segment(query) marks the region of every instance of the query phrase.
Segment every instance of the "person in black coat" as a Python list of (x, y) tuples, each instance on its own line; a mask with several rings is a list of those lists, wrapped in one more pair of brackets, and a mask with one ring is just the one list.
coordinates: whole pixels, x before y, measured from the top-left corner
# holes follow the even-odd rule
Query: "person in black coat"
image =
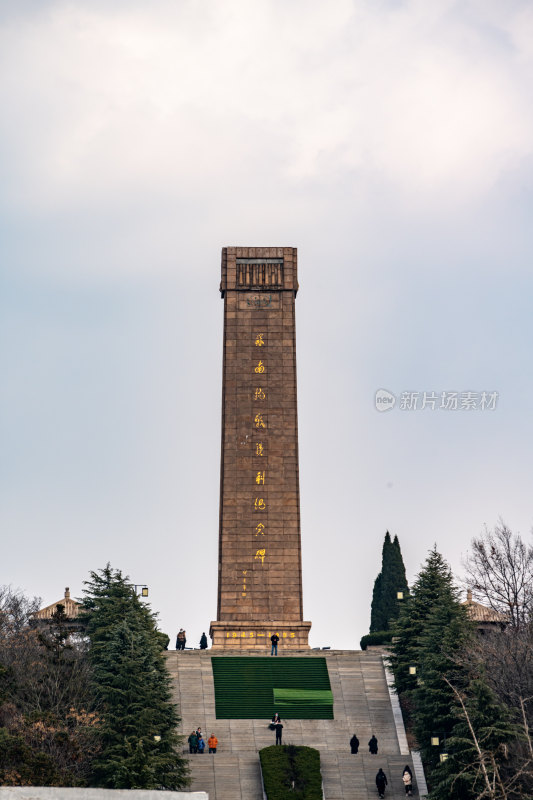
[(354, 734), (350, 740), (350, 746), (352, 755), (353, 754), (357, 754), (358, 752), (359, 745), (359, 741), (355, 733)]
[(200, 641), (200, 648), (201, 650), (209, 648), (208, 647), (208, 643), (207, 638), (205, 632), (203, 632)]
[(369, 748), (369, 752), (372, 754), (377, 754), (378, 752), (378, 741), (374, 734), (373, 734), (371, 738), (368, 743)]
[(279, 721), (275, 724), (276, 738), (275, 744), (277, 745), (281, 745), (282, 743), (282, 734), (283, 724), (278, 720)]
[(388, 782), (385, 774), (381, 768), (380, 768), (377, 774), (375, 779), (379, 797), (384, 798), (385, 788)]

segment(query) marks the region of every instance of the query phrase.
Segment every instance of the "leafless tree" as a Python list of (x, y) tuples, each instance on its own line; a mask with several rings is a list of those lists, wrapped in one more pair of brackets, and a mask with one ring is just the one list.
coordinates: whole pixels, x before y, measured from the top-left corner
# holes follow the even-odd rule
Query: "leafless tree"
[[(98, 712), (91, 706), (90, 673), (84, 638), (77, 636), (72, 640), (65, 615), (58, 610), (45, 627), (30, 625), (31, 615), (40, 607), (39, 599), (27, 599), (21, 592), (0, 586), (0, 725), (12, 737), (17, 737), (35, 754), (42, 754), (52, 760), (60, 776), (69, 786), (74, 781), (85, 781), (95, 746), (93, 731), (98, 722)], [(18, 770), (14, 769), (2, 778), (4, 782), (16, 785), (22, 780)]]
[(531, 798), (530, 789), (533, 779), (533, 745), (529, 728), (526, 718), (525, 707), (533, 698), (520, 698), (520, 705), (522, 712), (523, 737), (525, 745), (523, 757), (519, 757), (519, 763), (515, 764), (515, 768), (504, 773), (500, 768), (497, 750), (490, 750), (485, 747), (477, 734), (467, 709), (464, 695), (443, 675), (444, 680), (452, 690), (467, 724), (469, 733), (476, 755), (475, 761), (469, 764), (468, 769), (477, 768), (482, 780), (483, 787), (477, 796), (476, 800), (514, 800), (518, 798)]
[(533, 703), (529, 702), (523, 709), (522, 703), (523, 698), (533, 697), (533, 621), (517, 630), (511, 627), (501, 630), (497, 630), (474, 640), (471, 646), (469, 656), (476, 665), (476, 671), (483, 671), (490, 686), (505, 705), (521, 715), (527, 712), (528, 723), (533, 729)]
[(467, 583), (476, 599), (508, 617), (511, 626), (516, 632), (528, 624), (532, 617), (533, 607), (533, 547), (525, 542), (518, 533), (514, 535), (501, 519), (493, 530), (486, 529), (481, 536), (473, 538), (470, 552), (464, 562)]
[(17, 634), (27, 626), (32, 614), (39, 609), (41, 601), (40, 598), (35, 597), (31, 599), (26, 597), (20, 590), (15, 590), (10, 586), (0, 585), (0, 641), (5, 640)]

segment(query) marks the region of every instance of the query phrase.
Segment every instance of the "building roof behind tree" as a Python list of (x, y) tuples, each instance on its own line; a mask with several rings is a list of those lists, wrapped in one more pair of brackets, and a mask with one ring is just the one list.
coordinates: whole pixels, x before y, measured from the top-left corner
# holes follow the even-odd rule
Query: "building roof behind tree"
[(510, 621), (508, 615), (497, 611), (487, 606), (480, 604), (472, 599), (472, 592), (469, 588), (467, 592), (467, 600), (461, 604), (466, 606), (469, 618), (474, 622), (478, 623), (501, 624), (506, 624)]
[(59, 605), (63, 606), (66, 616), (72, 619), (78, 617), (79, 613), (80, 604), (71, 598), (69, 587), (66, 587), (64, 597), (52, 604), (41, 609), (33, 614), (33, 618), (42, 620), (51, 618), (56, 611)]

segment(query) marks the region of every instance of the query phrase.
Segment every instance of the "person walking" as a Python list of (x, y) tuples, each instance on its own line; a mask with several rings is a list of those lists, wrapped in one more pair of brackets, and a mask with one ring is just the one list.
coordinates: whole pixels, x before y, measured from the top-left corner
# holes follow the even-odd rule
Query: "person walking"
[(277, 745), (281, 745), (282, 743), (282, 736), (283, 724), (278, 720), (279, 721), (275, 724), (276, 738), (275, 744)]
[(193, 731), (188, 738), (189, 748), (189, 753), (193, 754), (197, 752), (198, 746), (198, 738), (195, 731)]
[(406, 765), (403, 771), (402, 778), (404, 784), (405, 790), (405, 795), (411, 797), (412, 795), (412, 773), (409, 765)]
[(218, 740), (214, 733), (212, 733), (208, 740), (208, 746), (210, 755), (211, 753), (216, 754), (218, 744)]
[(203, 754), (205, 749), (205, 742), (202, 736), (200, 735), (198, 739), (198, 742), (197, 751), (199, 754)]
[(359, 741), (355, 733), (354, 733), (351, 739), (350, 738), (350, 743), (351, 753), (354, 754), (358, 754), (359, 745)]
[(377, 754), (378, 752), (378, 741), (374, 734), (373, 734), (371, 738), (368, 743), (369, 750), (370, 754)]
[(384, 798), (385, 794), (385, 789), (388, 782), (385, 774), (381, 768), (380, 768), (377, 774), (375, 779), (376, 785), (378, 792), (379, 798)]
[(200, 649), (203, 650), (208, 648), (208, 643), (207, 638), (205, 632), (203, 632), (200, 641)]
[(279, 637), (277, 633), (274, 633), (271, 637), (271, 641), (272, 645), (271, 650), (271, 656), (273, 655), (277, 656), (277, 651), (278, 647)]

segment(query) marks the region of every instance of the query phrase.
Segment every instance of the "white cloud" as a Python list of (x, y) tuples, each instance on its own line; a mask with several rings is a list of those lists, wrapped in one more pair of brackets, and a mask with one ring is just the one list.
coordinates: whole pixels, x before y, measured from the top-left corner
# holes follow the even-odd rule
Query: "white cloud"
[(531, 153), (533, 137), (531, 104), (526, 102), (533, 44), (531, 13), (518, 3), (503, 11), (498, 3), (470, 3), (465, 10), (450, 0), (429, 4), (417, 1), (389, 5), (358, 2), (317, 3), (233, 0), (223, 4), (213, 2), (141, 5), (56, 2), (47, 13), (5, 20), (0, 40), (3, 65), (0, 94), (6, 120), (2, 146), (8, 157), (8, 201), (23, 213), (48, 213), (76, 207), (104, 211), (145, 195), (147, 215), (155, 198), (166, 200), (201, 193), (209, 206), (209, 193), (224, 183), (230, 196), (251, 171), (271, 171), (283, 191), (306, 179), (325, 185), (340, 172), (353, 169), (362, 181), (383, 180), (407, 198), (443, 193), (454, 198), (476, 196), (491, 186), (501, 173)]

